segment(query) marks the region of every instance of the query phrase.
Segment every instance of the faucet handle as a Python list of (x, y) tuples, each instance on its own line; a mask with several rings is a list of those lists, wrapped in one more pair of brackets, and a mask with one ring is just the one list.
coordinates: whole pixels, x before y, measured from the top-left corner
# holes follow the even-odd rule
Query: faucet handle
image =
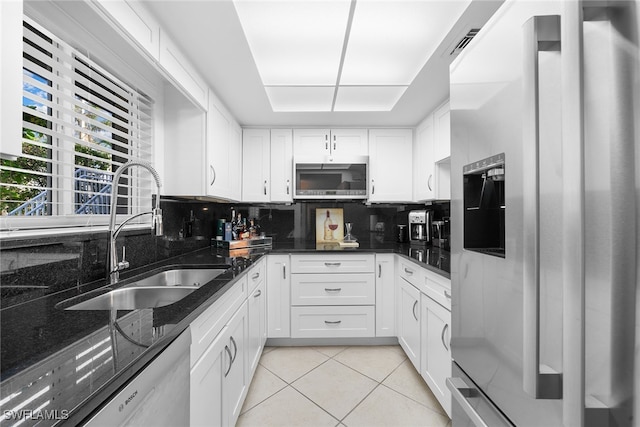
[(127, 247), (123, 246), (122, 257), (122, 261), (118, 262), (117, 266), (117, 270), (120, 270), (129, 268), (130, 265), (128, 261), (126, 261), (125, 256), (126, 252), (126, 248)]

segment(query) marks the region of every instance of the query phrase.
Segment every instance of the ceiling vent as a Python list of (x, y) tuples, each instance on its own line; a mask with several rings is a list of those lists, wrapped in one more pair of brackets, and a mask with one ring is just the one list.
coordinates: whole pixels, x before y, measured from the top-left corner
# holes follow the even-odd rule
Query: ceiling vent
[(449, 49), (449, 56), (457, 56), (471, 41), (478, 33), (480, 30), (480, 28), (472, 28), (456, 43)]

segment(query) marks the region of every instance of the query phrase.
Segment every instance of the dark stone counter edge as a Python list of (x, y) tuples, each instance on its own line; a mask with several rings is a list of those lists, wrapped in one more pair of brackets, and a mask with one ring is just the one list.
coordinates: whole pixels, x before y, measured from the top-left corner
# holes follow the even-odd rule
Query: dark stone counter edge
[[(181, 334), (186, 331), (191, 323), (238, 281), (242, 274), (232, 278), (205, 301), (187, 315), (164, 337), (153, 345), (139, 357), (115, 375), (109, 381), (70, 412), (70, 416), (63, 424), (75, 425), (87, 421), (96, 412), (108, 403), (109, 399), (144, 369)], [(319, 251), (312, 248), (291, 248), (275, 246), (264, 253), (255, 256), (251, 262), (254, 263), (269, 253), (278, 254), (338, 253), (342, 254), (353, 253), (371, 253), (376, 254), (380, 253), (395, 254), (413, 262), (418, 265), (444, 277), (450, 280), (450, 273), (410, 257), (404, 253), (404, 247), (373, 248), (350, 248), (335, 250), (325, 250)], [(191, 253), (172, 258), (159, 263), (148, 266), (147, 272), (166, 269), (170, 266), (181, 265), (178, 261), (183, 260), (184, 265), (195, 266), (193, 262), (189, 261), (190, 255), (211, 251), (211, 248), (204, 248)], [(211, 263), (203, 263), (202, 266), (208, 265)]]

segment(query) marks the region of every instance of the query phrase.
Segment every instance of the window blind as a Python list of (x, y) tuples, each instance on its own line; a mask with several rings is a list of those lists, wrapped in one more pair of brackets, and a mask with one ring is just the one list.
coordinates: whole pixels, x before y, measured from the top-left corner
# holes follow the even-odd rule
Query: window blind
[[(82, 224), (86, 225), (105, 224), (109, 217), (112, 179), (117, 168), (128, 160), (153, 161), (152, 134), (153, 101), (118, 78), (31, 20), (25, 18), (23, 29), (23, 112), (22, 156), (15, 161), (4, 160), (0, 163), (3, 228), (40, 228)], [(119, 184), (117, 214), (131, 215), (149, 210), (155, 187), (154, 179), (147, 171), (133, 168), (124, 173)]]

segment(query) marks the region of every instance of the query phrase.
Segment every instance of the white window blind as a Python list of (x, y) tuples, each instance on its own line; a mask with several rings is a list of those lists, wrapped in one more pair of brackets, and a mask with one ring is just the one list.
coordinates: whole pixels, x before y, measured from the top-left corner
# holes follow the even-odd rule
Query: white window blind
[[(25, 17), (23, 45), (23, 113), (22, 156), (15, 161), (3, 160), (0, 166), (2, 199), (2, 229), (16, 229), (105, 224), (108, 219), (112, 178), (118, 167), (129, 160), (152, 161), (152, 100), (134, 89), (29, 19)], [(131, 215), (149, 210), (155, 186), (152, 176), (144, 170), (132, 168), (123, 175), (118, 188), (118, 214)]]

